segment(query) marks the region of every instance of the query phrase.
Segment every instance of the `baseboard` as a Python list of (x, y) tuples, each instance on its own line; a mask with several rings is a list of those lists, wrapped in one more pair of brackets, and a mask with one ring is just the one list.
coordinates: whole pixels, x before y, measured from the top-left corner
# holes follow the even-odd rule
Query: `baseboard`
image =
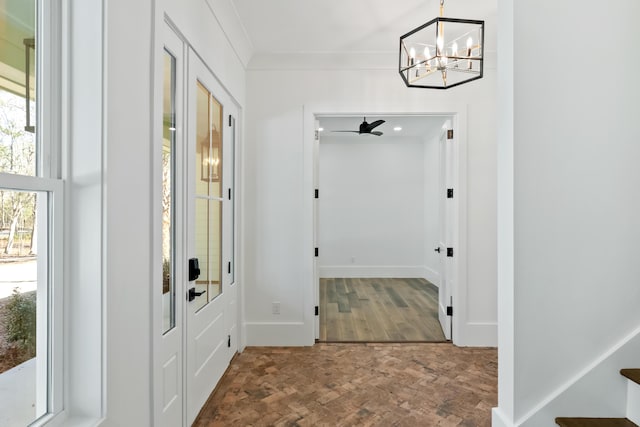
[(424, 266), (350, 266), (321, 266), (319, 272), (321, 278), (413, 278), (424, 278), (437, 285), (434, 281), (435, 279), (439, 284), (439, 279), (436, 272)]
[(492, 408), (492, 427), (512, 427), (515, 425), (507, 420), (505, 416), (499, 407), (496, 407)]
[(245, 322), (246, 332), (246, 346), (310, 346), (314, 344), (314, 339), (313, 334), (310, 334), (309, 328), (302, 322)]
[(440, 274), (436, 271), (432, 269), (429, 267), (425, 266), (424, 268), (423, 266), (423, 276), (420, 276), (423, 278), (427, 280), (437, 287), (439, 288), (440, 284)]
[(497, 330), (497, 322), (468, 322), (465, 324), (459, 326), (462, 328), (459, 332), (457, 339), (453, 341), (457, 345), (465, 347), (497, 347), (498, 343)]

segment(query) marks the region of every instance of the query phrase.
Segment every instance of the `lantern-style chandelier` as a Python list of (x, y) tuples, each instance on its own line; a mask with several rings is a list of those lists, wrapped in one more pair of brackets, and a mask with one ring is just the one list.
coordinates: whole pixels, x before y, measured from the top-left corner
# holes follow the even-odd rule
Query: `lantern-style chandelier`
[(444, 0), (440, 0), (440, 16), (413, 30), (400, 37), (399, 72), (408, 87), (446, 89), (481, 78), (483, 74), (484, 32), (484, 21), (478, 20), (457, 19), (443, 17), (444, 11)]

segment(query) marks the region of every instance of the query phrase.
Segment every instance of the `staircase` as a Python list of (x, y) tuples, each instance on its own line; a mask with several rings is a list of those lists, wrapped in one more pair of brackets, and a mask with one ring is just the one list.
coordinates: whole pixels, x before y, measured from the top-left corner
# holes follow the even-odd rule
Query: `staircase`
[(620, 374), (628, 379), (627, 399), (627, 418), (573, 418), (559, 417), (554, 420), (561, 427), (639, 427), (640, 423), (640, 369), (621, 369)]

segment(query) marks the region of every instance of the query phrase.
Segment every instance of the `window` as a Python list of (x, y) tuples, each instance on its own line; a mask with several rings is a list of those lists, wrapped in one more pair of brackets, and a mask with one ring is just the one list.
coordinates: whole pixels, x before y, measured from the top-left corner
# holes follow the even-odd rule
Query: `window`
[(162, 278), (163, 334), (174, 328), (176, 324), (175, 313), (176, 313), (175, 300), (176, 296), (174, 266), (175, 258), (174, 254), (175, 250), (174, 234), (175, 208), (174, 196), (175, 180), (175, 157), (176, 101), (175, 97), (176, 87), (176, 59), (172, 54), (165, 50), (163, 60), (163, 70), (164, 74), (163, 87), (163, 102), (162, 177)]
[(53, 7), (50, 2), (38, 0), (0, 2), (0, 131), (0, 425), (27, 425), (40, 423), (61, 410), (62, 372), (61, 327), (62, 285), (62, 185), (55, 162), (59, 140), (50, 123), (57, 122), (53, 115), (57, 109), (44, 107), (52, 104), (51, 87), (44, 87), (40, 82), (57, 80), (46, 78), (53, 75), (50, 58), (53, 54), (51, 43), (52, 37), (44, 37), (52, 26), (44, 19), (55, 19), (44, 9)]

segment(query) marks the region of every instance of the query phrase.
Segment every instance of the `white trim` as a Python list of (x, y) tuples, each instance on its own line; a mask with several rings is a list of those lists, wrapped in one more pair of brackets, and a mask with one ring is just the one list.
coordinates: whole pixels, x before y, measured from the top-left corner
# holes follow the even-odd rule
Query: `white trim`
[(640, 385), (629, 379), (627, 379), (627, 395), (626, 414), (628, 419), (636, 424), (640, 425)]
[(35, 192), (47, 192), (62, 191), (63, 187), (63, 183), (61, 180), (45, 178), (4, 173), (0, 173), (0, 187), (11, 190)]
[(500, 408), (495, 407), (493, 408), (492, 409), (492, 427), (513, 427), (514, 425), (515, 424), (509, 422), (506, 418), (504, 414), (500, 409)]
[[(474, 347), (497, 347), (498, 340), (497, 333), (497, 322), (466, 322), (463, 326), (465, 333), (463, 344), (457, 344), (461, 346)], [(454, 310), (454, 318), (455, 316), (455, 308)]]
[(434, 277), (437, 273), (425, 266), (383, 266), (349, 265), (347, 266), (322, 266), (319, 268), (320, 272), (320, 278), (387, 278), (424, 278), (430, 281), (426, 276)]
[(303, 280), (305, 284), (303, 292), (303, 310), (305, 326), (310, 331), (306, 342), (313, 343), (314, 334), (313, 303), (317, 298), (317, 287), (314, 281), (313, 268), (314, 255), (313, 250), (314, 223), (313, 200), (310, 196), (314, 188), (313, 169), (314, 161), (312, 148), (314, 139), (316, 118), (326, 116), (354, 115), (363, 116), (427, 116), (432, 115), (452, 117), (452, 126), (456, 143), (457, 169), (454, 180), (454, 186), (459, 196), (454, 199), (455, 223), (456, 223), (453, 246), (455, 250), (454, 285), (451, 293), (454, 302), (453, 331), (453, 343), (460, 346), (487, 346), (494, 345), (495, 339), (485, 342), (479, 340), (492, 337), (494, 332), (489, 333), (483, 332), (480, 337), (473, 337), (476, 332), (491, 326), (474, 327), (468, 322), (467, 299), (468, 290), (467, 265), (467, 117), (468, 104), (457, 104), (450, 108), (443, 106), (442, 110), (429, 112), (417, 111), (393, 111), (389, 112), (373, 111), (338, 111), (328, 112), (317, 107), (306, 105), (302, 107), (303, 121), (303, 182), (302, 189), (304, 234), (303, 239), (304, 252), (303, 257)]
[(420, 276), (423, 278), (427, 280), (431, 283), (438, 288), (440, 287), (440, 283), (441, 277), (439, 272), (429, 267), (425, 266), (423, 268), (423, 276)]
[[(278, 52), (264, 53), (256, 52), (251, 58), (247, 67), (248, 71), (281, 70), (292, 71), (315, 70), (356, 70), (363, 71), (386, 70), (398, 73), (398, 51), (391, 52)], [(484, 70), (496, 69), (497, 56), (495, 52), (485, 51)]]
[(313, 340), (309, 344), (309, 328), (306, 321), (304, 322), (246, 322), (247, 340), (253, 346), (307, 346), (313, 344)]

